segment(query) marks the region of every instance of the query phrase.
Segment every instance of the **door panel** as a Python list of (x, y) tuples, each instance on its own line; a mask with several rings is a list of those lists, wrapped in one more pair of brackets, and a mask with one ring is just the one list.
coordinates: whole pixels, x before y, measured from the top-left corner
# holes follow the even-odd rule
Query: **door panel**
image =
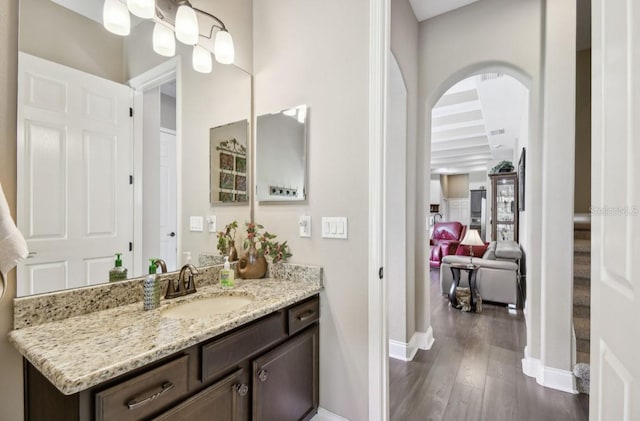
[(123, 252), (124, 266), (131, 266), (133, 258), (128, 246), (132, 238), (133, 200), (129, 176), (132, 172), (132, 120), (129, 114), (131, 95), (128, 87), (20, 52), (19, 57), (18, 125), (18, 173), (17, 218), (18, 226), (25, 236), (31, 253), (29, 258), (18, 266), (18, 296), (107, 282), (108, 271), (113, 265), (114, 253)]
[(636, 357), (640, 344), (640, 325), (637, 321), (640, 281), (640, 191), (640, 169), (636, 164), (640, 159), (638, 140), (640, 133), (640, 77), (640, 31), (639, 27), (640, 9), (636, 2), (595, 0), (592, 4), (593, 33), (592, 52), (592, 151), (592, 285), (591, 384), (590, 413), (594, 420), (640, 420), (640, 402), (636, 397), (640, 395), (640, 362)]

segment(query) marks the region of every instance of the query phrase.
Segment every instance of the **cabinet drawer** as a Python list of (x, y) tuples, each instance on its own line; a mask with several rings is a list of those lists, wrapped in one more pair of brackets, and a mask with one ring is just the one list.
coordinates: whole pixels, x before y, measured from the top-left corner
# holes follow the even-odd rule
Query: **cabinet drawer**
[(265, 349), (286, 337), (283, 312), (278, 311), (251, 325), (202, 347), (202, 382), (215, 378), (223, 372), (238, 365), (238, 364), (252, 355)]
[(288, 310), (288, 333), (291, 335), (301, 330), (315, 322), (319, 319), (319, 297), (314, 297), (314, 298), (293, 307)]
[(99, 392), (95, 394), (96, 414), (96, 421), (102, 421), (115, 420), (119, 421), (136, 420), (146, 417), (176, 402), (188, 393), (188, 381), (189, 355), (183, 355), (177, 359)]

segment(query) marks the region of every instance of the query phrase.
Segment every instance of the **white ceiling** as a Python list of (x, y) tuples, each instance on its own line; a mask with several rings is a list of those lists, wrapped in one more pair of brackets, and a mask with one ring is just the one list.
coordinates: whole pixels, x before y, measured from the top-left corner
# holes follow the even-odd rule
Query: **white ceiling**
[(415, 14), (419, 22), (426, 20), (433, 17), (467, 5), (475, 2), (479, 0), (410, 0), (410, 3)]
[(489, 165), (502, 159), (513, 160), (514, 150), (526, 122), (525, 118), (528, 114), (528, 90), (519, 82), (512, 77), (494, 73), (467, 78), (453, 86), (441, 97), (432, 110), (431, 163), (432, 173), (449, 174), (467, 173), (474, 171), (486, 171)]

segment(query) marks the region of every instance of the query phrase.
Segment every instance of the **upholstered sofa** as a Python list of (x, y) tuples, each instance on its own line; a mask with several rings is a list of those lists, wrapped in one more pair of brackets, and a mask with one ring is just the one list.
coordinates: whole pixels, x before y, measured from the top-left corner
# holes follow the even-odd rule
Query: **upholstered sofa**
[[(519, 292), (519, 261), (522, 256), (522, 252), (518, 243), (511, 241), (502, 241), (498, 242), (492, 241), (482, 257), (473, 257), (473, 263), (480, 266), (476, 276), (476, 283), (482, 300), (508, 304), (523, 305), (518, 302)], [(453, 278), (451, 270), (451, 264), (458, 263), (469, 264), (470, 256), (449, 255), (442, 258), (440, 269), (440, 283), (442, 295), (448, 294)], [(467, 286), (467, 276), (463, 271), (461, 282), (461, 286)]]
[(446, 256), (455, 254), (458, 246), (464, 235), (467, 227), (459, 222), (440, 222), (435, 224), (430, 242), (430, 266), (436, 268), (440, 267), (442, 258)]

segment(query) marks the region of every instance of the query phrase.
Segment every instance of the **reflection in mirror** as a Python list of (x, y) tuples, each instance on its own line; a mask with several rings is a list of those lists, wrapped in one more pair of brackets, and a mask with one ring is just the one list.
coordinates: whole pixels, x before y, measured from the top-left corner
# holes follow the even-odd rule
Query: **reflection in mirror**
[(222, 203), (243, 203), (248, 201), (248, 172), (247, 159), (248, 133), (249, 123), (247, 119), (210, 129), (210, 198), (211, 204)]
[(256, 139), (256, 178), (257, 200), (262, 202), (273, 201), (301, 201), (306, 199), (306, 158), (309, 109), (305, 104), (278, 113), (262, 115), (257, 117), (256, 128), (257, 132)]
[[(122, 253), (122, 264), (130, 278), (147, 273), (149, 258), (164, 258), (170, 271), (179, 268), (189, 253), (195, 261), (200, 253), (215, 250), (215, 234), (190, 229), (189, 220), (216, 215), (222, 225), (228, 220), (249, 219), (249, 207), (235, 207), (233, 212), (212, 208), (209, 198), (209, 129), (234, 121), (247, 120), (251, 113), (251, 75), (238, 67), (213, 61), (211, 74), (197, 73), (191, 66), (193, 47), (176, 42), (176, 57), (168, 58), (155, 54), (152, 43), (153, 21), (133, 19), (130, 36), (122, 37), (109, 33), (101, 23), (103, 0), (21, 0), (19, 17), (18, 174), (18, 225), (28, 242), (31, 256), (18, 267), (18, 296), (107, 282), (115, 263), (115, 253)], [(236, 61), (250, 62), (251, 2), (220, 0), (214, 12), (223, 18), (234, 38)], [(194, 6), (207, 10), (207, 3), (195, 0)]]

